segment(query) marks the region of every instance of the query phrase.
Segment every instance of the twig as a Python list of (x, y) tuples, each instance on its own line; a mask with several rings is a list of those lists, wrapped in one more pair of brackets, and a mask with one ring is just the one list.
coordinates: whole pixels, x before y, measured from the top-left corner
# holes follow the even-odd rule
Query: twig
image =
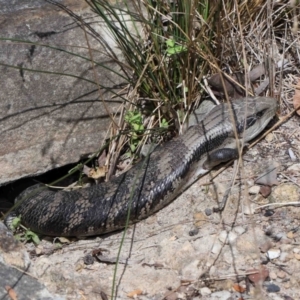
[(254, 209), (256, 210), (266, 207), (272, 206), (274, 205), (278, 205), (282, 207), (283, 206), (287, 206), (300, 205), (300, 202), (290, 202), (286, 203), (271, 203), (257, 207)]
[(300, 185), (295, 181), (284, 174), (282, 173), (280, 173), (281, 175), (287, 179), (292, 182), (299, 187), (300, 187)]

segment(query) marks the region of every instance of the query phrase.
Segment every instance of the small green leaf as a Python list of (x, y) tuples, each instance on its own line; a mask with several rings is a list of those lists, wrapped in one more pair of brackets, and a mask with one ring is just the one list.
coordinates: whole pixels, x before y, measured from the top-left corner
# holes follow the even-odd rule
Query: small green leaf
[(142, 116), (139, 112), (135, 111), (128, 111), (125, 116), (125, 121), (131, 125), (134, 124), (141, 124), (142, 122)]
[(139, 130), (140, 126), (139, 124), (132, 124), (134, 130), (137, 131)]
[(136, 146), (134, 144), (130, 144), (130, 148), (133, 153), (136, 149)]
[(164, 117), (161, 122), (160, 127), (166, 129), (168, 128), (168, 123), (166, 119)]
[(40, 240), (38, 236), (36, 235), (35, 235), (32, 237), (32, 240), (37, 246), (40, 242)]
[(133, 142), (138, 139), (138, 136), (136, 132), (133, 132), (131, 136), (131, 138), (132, 142)]
[(167, 49), (166, 51), (168, 56), (169, 56), (183, 52), (187, 50), (188, 49), (184, 46), (180, 45), (176, 45), (174, 40), (173, 39), (169, 39), (166, 41)]
[(166, 41), (166, 45), (171, 48), (173, 48), (175, 44), (175, 41), (171, 39), (169, 39)]
[(139, 123), (140, 121), (140, 116), (141, 115), (137, 114), (133, 116), (132, 116), (130, 120), (130, 123)]
[(133, 115), (133, 112), (132, 111), (128, 111), (125, 116), (125, 121), (129, 123), (130, 123), (131, 119)]
[(35, 244), (39, 244), (40, 242), (40, 240), (38, 236), (36, 235), (38, 234), (36, 234), (30, 230), (27, 230), (25, 233), (25, 237), (26, 241), (28, 241), (32, 240)]
[(19, 217), (15, 217), (12, 222), (11, 224), (12, 228), (12, 229), (16, 229), (21, 223), (21, 220), (20, 215)]
[(135, 124), (132, 124), (133, 129), (136, 131), (143, 131), (144, 130), (144, 126), (141, 124), (133, 123)]
[(168, 48), (167, 50), (167, 54), (170, 56), (171, 55), (180, 53), (186, 51), (186, 47), (179, 45), (172, 48)]

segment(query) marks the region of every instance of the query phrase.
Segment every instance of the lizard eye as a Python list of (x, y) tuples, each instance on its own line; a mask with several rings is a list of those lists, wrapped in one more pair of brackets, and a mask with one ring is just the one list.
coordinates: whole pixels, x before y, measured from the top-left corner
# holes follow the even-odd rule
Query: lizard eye
[(246, 129), (254, 125), (257, 120), (258, 120), (264, 115), (265, 111), (266, 110), (261, 110), (263, 111), (260, 111), (255, 114), (248, 117), (246, 121)]
[(256, 119), (260, 119), (264, 114), (266, 110), (267, 109), (263, 110), (262, 110), (257, 113), (256, 114)]

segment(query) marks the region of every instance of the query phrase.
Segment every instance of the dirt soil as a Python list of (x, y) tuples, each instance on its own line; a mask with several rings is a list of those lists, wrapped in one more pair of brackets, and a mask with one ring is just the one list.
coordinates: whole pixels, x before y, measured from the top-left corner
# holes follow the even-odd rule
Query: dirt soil
[[(300, 140), (299, 117), (295, 116), (243, 155), (243, 167), (237, 175), (225, 209), (222, 213), (211, 213), (210, 209), (217, 206), (217, 199), (221, 200), (232, 179), (234, 167), (230, 166), (210, 182), (211, 176), (219, 172), (216, 170), (210, 175), (203, 177), (167, 207), (156, 214), (128, 229), (122, 242), (123, 232), (89, 239), (72, 241), (57, 250), (57, 244), (64, 240), (43, 240), (39, 246), (27, 245), (32, 257), (31, 273), (44, 283), (51, 292), (66, 296), (66, 299), (110, 299), (112, 295), (112, 286), (115, 278), (115, 293), (118, 299), (264, 299), (300, 299), (300, 244), (299, 225), (300, 209), (298, 205), (286, 205), (300, 201)], [(272, 187), (270, 195), (263, 197), (259, 192), (266, 194), (271, 190), (267, 187), (260, 188), (255, 182), (257, 177), (276, 165), (278, 184)], [(258, 207), (272, 203), (284, 203), (286, 206), (272, 205), (262, 208)], [(293, 162), (289, 154), (290, 148), (297, 159)], [(119, 264), (115, 263), (120, 252)]]

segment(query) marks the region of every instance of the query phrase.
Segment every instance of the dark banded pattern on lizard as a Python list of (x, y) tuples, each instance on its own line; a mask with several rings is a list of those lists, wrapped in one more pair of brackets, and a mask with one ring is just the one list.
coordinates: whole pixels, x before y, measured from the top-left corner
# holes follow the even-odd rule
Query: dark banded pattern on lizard
[[(236, 99), (230, 104), (222, 104), (213, 108), (199, 124), (191, 127), (182, 135), (156, 148), (153, 152), (127, 172), (113, 179), (109, 182), (69, 192), (65, 191), (56, 192), (50, 189), (45, 189), (28, 197), (14, 210), (12, 215), (21, 215), (22, 223), (33, 231), (47, 235), (56, 236), (85, 236), (98, 235), (124, 228), (126, 223), (128, 212), (130, 213), (129, 222), (131, 224), (148, 217), (170, 203), (200, 175), (205, 173), (217, 164), (238, 157), (237, 144), (245, 143), (257, 136), (274, 116), (277, 108), (276, 99), (263, 97)], [(25, 190), (21, 196), (29, 195), (35, 187)], [(236, 134), (239, 140), (236, 140)]]

